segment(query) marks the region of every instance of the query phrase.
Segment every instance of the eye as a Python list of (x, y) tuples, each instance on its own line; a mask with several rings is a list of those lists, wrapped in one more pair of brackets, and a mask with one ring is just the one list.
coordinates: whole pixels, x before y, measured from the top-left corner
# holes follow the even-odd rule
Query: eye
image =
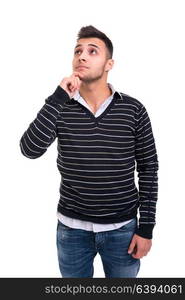
[(90, 53), (94, 53), (92, 52), (96, 53), (98, 52), (94, 49), (92, 49), (91, 48)]
[(81, 51), (79, 50), (77, 50), (73, 53), (76, 54), (77, 54)]

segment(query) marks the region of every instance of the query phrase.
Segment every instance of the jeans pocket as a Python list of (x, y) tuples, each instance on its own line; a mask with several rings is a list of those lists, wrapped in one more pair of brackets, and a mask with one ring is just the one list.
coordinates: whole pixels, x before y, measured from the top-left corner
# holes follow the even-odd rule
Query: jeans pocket
[(136, 229), (137, 223), (137, 218), (132, 219), (129, 223), (128, 223), (117, 229), (117, 231), (121, 232), (134, 231)]

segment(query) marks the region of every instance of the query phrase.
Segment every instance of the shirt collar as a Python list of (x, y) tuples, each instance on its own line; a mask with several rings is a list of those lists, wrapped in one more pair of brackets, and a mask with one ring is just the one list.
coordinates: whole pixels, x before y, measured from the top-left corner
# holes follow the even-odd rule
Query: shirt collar
[[(117, 92), (112, 84), (108, 83), (108, 85), (112, 91), (112, 96), (111, 94), (112, 98), (116, 92), (120, 97), (122, 99), (121, 93)], [(73, 99), (78, 101), (79, 99), (80, 97), (81, 99), (81, 96), (79, 92), (80, 91), (76, 91), (76, 92), (72, 98), (73, 98)]]

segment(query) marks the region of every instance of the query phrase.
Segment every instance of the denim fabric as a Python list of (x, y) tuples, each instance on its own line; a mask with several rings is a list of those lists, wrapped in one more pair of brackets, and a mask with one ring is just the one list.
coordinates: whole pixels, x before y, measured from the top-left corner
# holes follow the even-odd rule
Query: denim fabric
[(58, 219), (57, 230), (57, 248), (59, 267), (62, 277), (74, 278), (93, 277), (94, 271), (93, 261), (97, 253), (100, 255), (102, 262), (105, 275), (106, 278), (123, 278), (136, 277), (140, 268), (140, 259), (133, 258), (131, 254), (128, 254), (129, 245), (137, 227), (137, 218), (135, 218), (130, 222), (117, 229), (108, 231), (98, 232), (89, 231), (71, 228), (63, 224)]

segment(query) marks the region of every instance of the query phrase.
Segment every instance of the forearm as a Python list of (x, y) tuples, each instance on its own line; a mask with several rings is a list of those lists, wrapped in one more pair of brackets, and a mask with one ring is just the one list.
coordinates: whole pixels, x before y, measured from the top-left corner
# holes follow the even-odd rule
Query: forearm
[(57, 133), (56, 123), (58, 116), (62, 110), (63, 105), (65, 101), (69, 99), (69, 97), (65, 91), (60, 87), (58, 86), (54, 93), (45, 100), (45, 103), (39, 112), (38, 112), (36, 117), (33, 122), (31, 122), (28, 128), (24, 133), (20, 141), (20, 146), (22, 154), (30, 159), (34, 159), (39, 157), (44, 154), (51, 143), (56, 139)]
[(158, 166), (157, 155), (155, 155), (155, 161), (141, 169), (140, 170), (138, 174), (139, 180), (139, 215), (140, 213), (139, 223), (138, 234), (144, 237), (148, 238), (152, 238), (152, 233), (154, 226), (156, 222), (155, 220), (156, 216), (156, 205), (158, 197)]

